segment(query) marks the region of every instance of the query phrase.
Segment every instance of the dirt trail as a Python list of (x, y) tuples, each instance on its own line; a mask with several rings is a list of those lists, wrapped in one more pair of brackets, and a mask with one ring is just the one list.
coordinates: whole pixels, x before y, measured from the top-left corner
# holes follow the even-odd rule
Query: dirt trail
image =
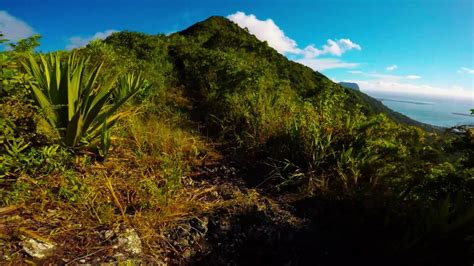
[[(203, 265), (300, 265), (301, 253), (305, 246), (311, 246), (311, 240), (306, 236), (307, 228), (305, 219), (295, 215), (296, 209), (286, 200), (266, 195), (265, 191), (254, 188), (246, 180), (252, 173), (246, 172), (247, 166), (242, 164), (222, 145), (215, 145), (218, 152), (209, 154), (207, 159), (195, 168), (190, 176), (195, 182), (208, 182), (217, 188), (218, 196), (231, 204), (213, 213), (186, 222), (192, 226), (191, 232), (178, 233), (173, 237), (182, 239), (180, 244), (174, 247), (178, 250), (186, 250), (184, 257), (176, 258), (176, 263), (180, 264)], [(182, 243), (192, 243), (190, 251)], [(182, 241), (185, 237), (192, 241)]]
[[(216, 130), (197, 125), (206, 125), (199, 106), (199, 99), (195, 100), (196, 95), (189, 95), (193, 106), (190, 110), (190, 116), (210, 146), (214, 148), (214, 152), (208, 152), (204, 161), (194, 168), (189, 176), (193, 182), (201, 182), (216, 188), (217, 196), (229, 204), (215, 212), (186, 222), (185, 226), (192, 228), (189, 232), (171, 233), (171, 239), (182, 239), (174, 248), (181, 253), (174, 262), (178, 264), (205, 265), (313, 265), (312, 257), (325, 256), (324, 248), (314, 251), (314, 233), (312, 227), (303, 211), (305, 203), (301, 204), (301, 196), (296, 193), (275, 193), (275, 184), (261, 182), (268, 179), (268, 170), (263, 163), (242, 157), (242, 151), (238, 151), (234, 145), (219, 143), (208, 134)], [(184, 244), (189, 244), (190, 249)]]
[[(387, 262), (387, 258), (391, 257), (384, 249), (383, 240), (377, 231), (381, 228), (381, 224), (368, 224), (363, 220), (356, 220), (361, 217), (359, 211), (365, 209), (356, 203), (339, 201), (290, 191), (276, 193), (271, 179), (267, 184), (258, 186), (261, 182), (255, 182), (251, 180), (266, 180), (266, 176), (254, 176), (263, 173), (254, 170), (259, 168), (258, 163), (238, 159), (231, 150), (222, 145), (216, 145), (217, 152), (209, 156), (205, 162), (194, 169), (191, 179), (197, 182), (208, 182), (217, 189), (218, 196), (230, 204), (218, 211), (187, 222), (193, 229), (190, 237), (194, 240), (190, 250), (181, 245), (176, 246), (176, 250), (187, 250), (185, 254), (174, 261), (178, 264), (200, 265), (380, 265), (381, 260), (386, 265), (397, 265), (397, 258)], [(369, 228), (374, 230), (374, 234), (367, 234)], [(183, 235), (176, 237), (182, 239)]]

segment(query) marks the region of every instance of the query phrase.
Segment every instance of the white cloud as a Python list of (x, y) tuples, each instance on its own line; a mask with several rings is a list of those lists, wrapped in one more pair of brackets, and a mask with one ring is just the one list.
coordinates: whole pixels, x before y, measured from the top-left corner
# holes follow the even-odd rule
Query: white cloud
[(272, 19), (263, 20), (259, 20), (255, 15), (251, 14), (248, 15), (240, 11), (228, 16), (227, 18), (243, 28), (246, 28), (260, 40), (263, 41), (267, 41), (268, 45), (282, 54), (292, 54), (302, 56), (306, 59), (312, 59), (322, 55), (327, 55), (340, 56), (347, 51), (355, 49), (356, 50), (361, 50), (361, 46), (346, 38), (335, 40), (329, 39), (325, 45), (320, 49), (316, 48), (313, 44), (307, 46), (303, 49), (299, 48), (295, 40), (290, 38), (276, 25)]
[(309, 45), (303, 50), (299, 53), (303, 54), (304, 58), (295, 60), (297, 62), (307, 66), (311, 68), (316, 71), (320, 71), (328, 69), (341, 68), (351, 68), (356, 67), (360, 65), (359, 63), (352, 63), (333, 58), (315, 58), (321, 55), (328, 55), (340, 56), (347, 51), (353, 49), (361, 50), (360, 45), (354, 43), (348, 39), (340, 39), (336, 41), (330, 39), (327, 40), (327, 44), (323, 46), (322, 50), (314, 47), (314, 45)]
[(276, 25), (272, 19), (262, 20), (257, 19), (255, 15), (251, 14), (247, 15), (243, 12), (237, 12), (234, 14), (230, 14), (227, 18), (237, 24), (242, 28), (246, 28), (260, 40), (268, 42), (268, 45), (272, 47), (280, 53), (282, 54), (287, 53), (292, 53), (297, 54), (301, 52), (297, 47), (296, 42), (292, 39), (286, 36), (282, 30)]
[(461, 73), (474, 74), (474, 69), (471, 69), (466, 67), (462, 67), (459, 71), (458, 69), (458, 73)]
[(314, 58), (320, 55), (321, 55), (322, 51), (316, 48), (315, 48), (313, 44), (309, 45), (302, 51), (302, 52), (305, 58)]
[(412, 79), (410, 80), (420, 79), (421, 77), (422, 76), (414, 75), (409, 75), (404, 77), (407, 79)]
[(421, 79), (421, 76), (417, 75), (408, 75), (404, 76), (400, 75), (384, 74), (381, 74), (376, 72), (372, 72), (368, 73), (361, 71), (347, 71), (350, 73), (355, 74), (359, 74), (369, 78), (374, 78), (378, 80), (394, 82), (398, 82), (404, 80), (412, 80)]
[(328, 69), (343, 68), (350, 68), (360, 66), (358, 65), (360, 64), (356, 63), (345, 62), (338, 59), (332, 58), (305, 58), (301, 59), (295, 60), (297, 62), (307, 66), (311, 68), (316, 71), (320, 71)]
[(360, 87), (362, 91), (370, 91), (403, 93), (421, 95), (428, 95), (447, 96), (459, 98), (466, 98), (474, 100), (474, 91), (472, 88), (471, 90), (461, 87), (457, 86), (447, 87), (439, 87), (428, 85), (411, 84), (411, 83), (391, 81), (377, 80), (355, 80), (351, 81), (357, 83)]
[(336, 41), (329, 39), (328, 41), (327, 39), (327, 44), (323, 46), (323, 51), (322, 49), (321, 54), (330, 54), (336, 56), (340, 56), (347, 51), (352, 50), (352, 49), (361, 50), (361, 49), (360, 45), (354, 43), (349, 39), (340, 39)]
[(309, 45), (304, 49), (299, 51), (299, 53), (304, 55), (305, 58), (314, 58), (321, 55), (327, 55), (340, 56), (346, 52), (353, 49), (357, 50), (361, 50), (361, 46), (353, 42), (349, 39), (342, 39), (336, 40), (328, 39), (326, 44), (320, 49), (316, 48), (313, 44)]
[(0, 10), (0, 32), (3, 34), (5, 39), (12, 41), (17, 41), (29, 37), (35, 33), (31, 26), (30, 26), (25, 22), (11, 15), (7, 11)]
[(103, 32), (98, 32), (96, 33), (92, 36), (83, 37), (77, 36), (70, 37), (68, 40), (69, 42), (65, 48), (69, 50), (85, 46), (92, 40), (101, 39), (101, 40), (106, 38), (115, 32), (118, 32), (115, 30), (107, 30)]
[(398, 66), (394, 64), (395, 65), (393, 65), (386, 67), (387, 72), (388, 71), (392, 71), (398, 68)]
[(338, 41), (339, 45), (345, 50), (351, 50), (353, 49), (360, 50), (362, 49), (360, 45), (352, 42), (350, 39), (341, 39), (339, 40)]

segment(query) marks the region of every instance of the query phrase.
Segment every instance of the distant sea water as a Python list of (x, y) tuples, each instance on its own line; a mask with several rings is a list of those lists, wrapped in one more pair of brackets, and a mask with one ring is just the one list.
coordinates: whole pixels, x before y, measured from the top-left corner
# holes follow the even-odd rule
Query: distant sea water
[(371, 96), (382, 101), (386, 106), (393, 110), (403, 114), (417, 121), (437, 126), (446, 127), (450, 127), (460, 125), (474, 125), (474, 116), (470, 116), (470, 109), (474, 109), (474, 98), (457, 98), (438, 96), (431, 96), (407, 94), (382, 92), (368, 91), (366, 93)]

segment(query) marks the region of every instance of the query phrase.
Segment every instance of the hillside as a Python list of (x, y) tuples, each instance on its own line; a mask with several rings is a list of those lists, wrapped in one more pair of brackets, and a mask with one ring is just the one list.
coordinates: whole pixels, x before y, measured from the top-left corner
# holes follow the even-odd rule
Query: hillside
[(1, 53), (0, 127), (4, 133), (0, 138), (0, 262), (10, 264), (98, 264), (103, 263), (197, 265), (363, 265), (462, 265), (472, 261), (474, 204), (474, 135), (469, 130), (458, 136), (434, 130), (391, 110), (375, 99), (360, 92), (345, 88), (307, 67), (289, 60), (245, 30), (225, 18), (216, 16), (168, 36), (123, 31), (115, 33), (103, 41), (94, 41), (82, 48), (45, 55), (34, 52), (34, 42), (23, 42), (22, 46)]
[[(294, 90), (304, 97), (312, 96), (325, 89), (337, 87), (332, 81), (320, 73), (312, 70), (307, 67), (289, 60), (285, 57), (258, 40), (253, 36), (233, 23), (222, 17), (212, 17), (205, 21), (194, 25), (178, 34), (190, 37), (195, 41), (199, 42), (200, 46), (210, 50), (237, 50), (240, 55), (245, 53), (259, 61), (263, 65), (270, 68), (278, 78), (289, 82)], [(356, 89), (359, 92), (347, 91), (344, 93), (355, 99), (347, 102), (348, 108), (360, 103), (366, 115), (384, 114), (395, 121), (408, 125), (417, 126), (429, 130), (435, 130), (435, 127), (416, 121), (400, 113), (391, 110), (378, 100), (363, 93)], [(345, 84), (338, 84), (345, 88)], [(263, 71), (262, 68), (257, 71)], [(358, 88), (358, 84), (354, 85)]]

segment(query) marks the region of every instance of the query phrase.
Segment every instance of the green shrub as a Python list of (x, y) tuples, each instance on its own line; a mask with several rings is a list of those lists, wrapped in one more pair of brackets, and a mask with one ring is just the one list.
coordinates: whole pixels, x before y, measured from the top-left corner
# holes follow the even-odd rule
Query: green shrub
[(29, 174), (33, 174), (37, 176), (54, 172), (59, 172), (64, 171), (68, 168), (71, 158), (69, 151), (66, 150), (57, 145), (37, 147), (33, 147), (22, 138), (15, 138), (10, 136), (0, 141), (0, 181), (5, 178), (12, 178), (17, 176), (22, 173)]

